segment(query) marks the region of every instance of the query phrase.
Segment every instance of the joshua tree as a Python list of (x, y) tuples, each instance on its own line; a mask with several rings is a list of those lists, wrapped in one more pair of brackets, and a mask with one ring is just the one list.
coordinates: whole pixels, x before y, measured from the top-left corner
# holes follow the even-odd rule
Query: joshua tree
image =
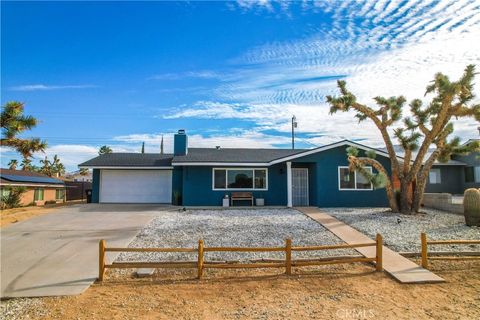
[[(459, 81), (452, 81), (445, 75), (441, 73), (436, 74), (431, 84), (427, 86), (425, 95), (433, 94), (431, 101), (426, 105), (419, 99), (412, 100), (409, 105), (411, 116), (404, 117), (402, 113), (406, 100), (403, 96), (386, 98), (382, 97), (375, 97), (376, 108), (358, 102), (355, 95), (347, 90), (345, 81), (338, 81), (338, 85), (341, 95), (337, 97), (327, 96), (327, 101), (331, 106), (330, 113), (345, 112), (353, 109), (356, 113), (355, 117), (360, 121), (369, 120), (373, 122), (380, 132), (385, 144), (390, 159), (392, 176), (388, 177), (387, 171), (374, 157), (371, 153), (365, 157), (358, 157), (358, 152), (350, 147), (347, 151), (351, 170), (359, 170), (374, 183), (385, 186), (388, 199), (392, 211), (400, 211), (404, 213), (418, 212), (422, 201), (425, 185), (431, 168), (435, 161), (448, 161), (453, 154), (466, 154), (470, 152), (480, 150), (478, 141), (471, 142), (467, 145), (460, 145), (460, 138), (448, 139), (453, 130), (452, 118), (466, 118), (471, 117), (480, 122), (480, 104), (469, 104), (474, 97), (473, 90), (473, 80), (476, 73), (474, 65), (468, 65)], [(403, 160), (398, 158), (389, 130), (393, 130), (395, 136), (404, 152)], [(400, 182), (400, 203), (397, 203), (395, 193), (393, 189), (393, 176), (397, 176)], [(362, 168), (367, 165), (372, 166), (377, 170), (379, 174), (369, 174)], [(408, 197), (410, 187), (416, 180), (411, 206)], [(433, 152), (428, 152), (433, 146)]]
[(47, 145), (46, 142), (37, 138), (25, 139), (18, 138), (18, 135), (27, 130), (29, 130), (36, 126), (38, 122), (33, 116), (24, 115), (24, 104), (16, 101), (8, 102), (2, 107), (1, 118), (1, 126), (2, 130), (1, 145), (12, 148), (19, 152), (25, 158), (31, 157), (34, 152), (42, 151), (43, 152)]
[(14, 159), (12, 159), (8, 164), (10, 170), (16, 170), (16, 169), (18, 165), (18, 160)]
[(112, 149), (108, 146), (105, 145), (100, 148), (98, 153), (100, 154), (98, 155), (109, 154), (107, 153), (112, 153)]

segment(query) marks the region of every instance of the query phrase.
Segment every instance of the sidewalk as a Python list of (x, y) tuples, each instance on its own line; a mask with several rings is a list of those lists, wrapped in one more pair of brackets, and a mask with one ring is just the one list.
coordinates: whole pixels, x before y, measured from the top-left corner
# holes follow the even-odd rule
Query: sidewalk
[[(423, 268), (392, 250), (383, 245), (383, 264), (384, 270), (401, 283), (430, 283), (445, 282), (445, 280), (431, 272)], [(327, 229), (348, 244), (362, 243), (375, 242), (365, 235), (333, 217), (322, 212), (319, 208), (313, 207), (301, 207), (295, 208), (321, 224)], [(354, 249), (366, 257), (375, 257), (375, 247), (363, 247)]]

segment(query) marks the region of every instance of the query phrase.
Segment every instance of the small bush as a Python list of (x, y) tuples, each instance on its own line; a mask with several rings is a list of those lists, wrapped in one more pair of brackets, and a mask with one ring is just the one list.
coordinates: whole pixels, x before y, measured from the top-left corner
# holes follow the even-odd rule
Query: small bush
[(8, 190), (8, 194), (2, 196), (0, 202), (0, 207), (3, 209), (7, 209), (19, 207), (21, 206), (21, 195), (26, 192), (26, 188), (24, 187), (9, 187), (1, 189), (4, 190)]

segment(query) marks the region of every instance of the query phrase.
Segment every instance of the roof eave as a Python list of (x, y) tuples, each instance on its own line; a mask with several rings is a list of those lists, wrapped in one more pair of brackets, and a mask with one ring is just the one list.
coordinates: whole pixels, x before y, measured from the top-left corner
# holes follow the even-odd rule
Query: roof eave
[(95, 165), (80, 165), (77, 167), (81, 168), (90, 169), (135, 169), (156, 170), (169, 170), (173, 169), (173, 166), (132, 166), (134, 165), (126, 166), (115, 166)]
[(255, 167), (263, 167), (272, 165), (270, 164), (272, 163), (264, 162), (260, 162), (262, 163), (256, 162), (218, 162), (220, 161), (214, 162), (206, 162), (200, 161), (192, 162), (194, 161), (190, 162), (172, 162), (173, 167), (174, 166), (239, 166), (244, 167), (242, 166)]

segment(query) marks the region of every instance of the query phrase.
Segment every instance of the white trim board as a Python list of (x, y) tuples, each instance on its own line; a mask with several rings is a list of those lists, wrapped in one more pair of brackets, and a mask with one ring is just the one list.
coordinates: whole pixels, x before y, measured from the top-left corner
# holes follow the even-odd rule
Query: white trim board
[(138, 166), (79, 166), (79, 168), (96, 169), (119, 169), (138, 170), (173, 170), (173, 166), (150, 166), (146, 167)]

